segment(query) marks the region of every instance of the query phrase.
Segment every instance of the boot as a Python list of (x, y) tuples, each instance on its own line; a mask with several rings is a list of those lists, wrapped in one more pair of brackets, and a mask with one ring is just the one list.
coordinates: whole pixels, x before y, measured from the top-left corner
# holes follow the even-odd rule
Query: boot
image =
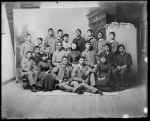
[(41, 88), (36, 86), (37, 91), (41, 91), (42, 89)]
[(99, 90), (98, 90), (94, 93), (97, 94), (103, 95), (103, 92)]
[(37, 90), (35, 86), (33, 84), (31, 87), (31, 91), (33, 92), (37, 92)]
[(84, 94), (84, 92), (81, 87), (78, 87), (75, 92), (78, 94)]

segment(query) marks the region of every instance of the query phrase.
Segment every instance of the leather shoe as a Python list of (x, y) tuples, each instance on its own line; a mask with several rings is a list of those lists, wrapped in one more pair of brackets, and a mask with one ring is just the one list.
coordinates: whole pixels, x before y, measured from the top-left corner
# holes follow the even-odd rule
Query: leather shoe
[(94, 93), (97, 94), (103, 95), (103, 92), (99, 90), (98, 90)]
[(36, 90), (35, 86), (31, 86), (31, 91), (33, 92), (37, 92), (37, 88)]
[(84, 94), (84, 92), (81, 87), (79, 87), (76, 89), (76, 93), (79, 94)]

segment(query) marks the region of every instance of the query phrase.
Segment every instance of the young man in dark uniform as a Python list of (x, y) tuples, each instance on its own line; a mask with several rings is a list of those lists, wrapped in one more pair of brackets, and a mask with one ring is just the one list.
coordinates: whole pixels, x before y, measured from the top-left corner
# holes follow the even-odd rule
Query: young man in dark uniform
[(68, 58), (69, 62), (73, 67), (77, 64), (78, 64), (79, 59), (81, 55), (81, 52), (77, 50), (77, 43), (75, 42), (74, 41), (71, 45), (71, 50), (68, 55)]
[(117, 52), (117, 48), (119, 44), (118, 40), (117, 42), (115, 38), (116, 36), (114, 32), (110, 32), (109, 34), (110, 38), (109, 43), (111, 46), (111, 51), (115, 54), (119, 54)]
[(76, 30), (76, 36), (77, 36), (74, 40), (73, 38), (73, 42), (76, 42), (78, 46), (77, 45), (77, 50), (82, 52), (83, 50), (84, 52), (86, 40), (82, 37), (81, 36), (81, 30), (79, 29)]
[(130, 54), (125, 51), (125, 48), (123, 44), (122, 44), (118, 46), (118, 50), (119, 54), (116, 56), (115, 61), (115, 66), (114, 66), (112, 74), (114, 79), (115, 79), (116, 82), (118, 82), (119, 86), (121, 82), (121, 86), (120, 89), (125, 89), (127, 86), (127, 82), (126, 84), (125, 77), (127, 76), (127, 72), (129, 72), (131, 68), (132, 62), (132, 58)]
[(45, 54), (46, 54), (48, 58), (48, 63), (49, 61), (52, 65), (52, 57), (53, 53), (51, 51), (51, 47), (48, 45), (46, 45), (45, 48)]
[(41, 62), (41, 58), (40, 47), (39, 46), (35, 46), (35, 51), (34, 49), (33, 57), (32, 57), (35, 62), (36, 66), (39, 62), (40, 60)]
[[(114, 59), (115, 55), (111, 50), (111, 45), (108, 43), (106, 43), (104, 47), (105, 50), (99, 55), (97, 56), (104, 55), (106, 58), (107, 62), (111, 64), (112, 67), (114, 63)], [(99, 64), (99, 61), (98, 62)]]
[(87, 41), (91, 43), (91, 45), (92, 49), (96, 52), (94, 53), (97, 53), (98, 46), (98, 43), (96, 39), (96, 38), (93, 37), (93, 33), (92, 29), (88, 29), (87, 32), (88, 37), (86, 41), (87, 43)]

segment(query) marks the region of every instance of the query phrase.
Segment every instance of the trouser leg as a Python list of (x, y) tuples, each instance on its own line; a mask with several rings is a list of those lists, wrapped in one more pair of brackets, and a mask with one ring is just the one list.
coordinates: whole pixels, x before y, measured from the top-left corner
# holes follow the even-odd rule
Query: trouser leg
[(64, 90), (68, 90), (72, 92), (74, 92), (74, 88), (70, 86), (66, 83), (61, 83), (58, 85), (60, 89)]
[(34, 85), (35, 83), (36, 85), (37, 77), (37, 72), (33, 73), (35, 72), (30, 71), (29, 73), (28, 71), (28, 78), (30, 86)]
[(90, 74), (89, 83), (90, 81), (89, 85), (92, 86), (96, 85), (95, 76), (95, 74), (93, 73)]
[(79, 86), (79, 83), (77, 81), (73, 81), (70, 83), (70, 87), (71, 85), (74, 89), (73, 91), (74, 93)]
[(125, 77), (125, 76), (127, 69), (123, 69), (119, 72), (120, 76), (120, 78), (121, 80), (120, 79), (122, 86), (123, 87), (124, 87), (126, 82)]
[(86, 91), (92, 93), (94, 93), (98, 90), (96, 88), (88, 85), (84, 83), (80, 83), (82, 84), (78, 85)]
[(120, 85), (120, 77), (119, 70), (118, 69), (114, 69), (112, 72), (112, 75), (114, 79), (116, 86), (119, 87)]

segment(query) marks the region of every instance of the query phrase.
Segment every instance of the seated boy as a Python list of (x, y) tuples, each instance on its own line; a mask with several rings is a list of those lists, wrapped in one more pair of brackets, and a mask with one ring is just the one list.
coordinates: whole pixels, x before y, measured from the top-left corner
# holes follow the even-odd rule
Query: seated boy
[(57, 87), (62, 90), (67, 91), (67, 90), (71, 92), (76, 92), (76, 91), (78, 87), (78, 82), (74, 81), (71, 81), (71, 79), (72, 67), (68, 64), (68, 60), (67, 56), (63, 56), (62, 61), (62, 63), (54, 68), (51, 73), (53, 77), (54, 77), (57, 82), (56, 87)]
[(132, 63), (132, 58), (130, 54), (125, 51), (125, 48), (123, 44), (121, 44), (118, 46), (118, 50), (119, 54), (115, 57), (115, 62), (114, 67), (112, 73), (113, 77), (118, 84), (118, 86), (120, 89), (121, 90), (127, 88), (128, 85), (125, 79), (127, 77), (127, 73), (130, 71)]
[[(90, 67), (85, 64), (85, 57), (81, 56), (83, 57), (80, 57), (79, 62), (79, 64), (75, 66), (73, 70), (72, 74), (71, 78), (72, 76), (72, 81), (77, 81), (79, 84), (79, 90), (81, 94), (85, 92), (83, 91), (91, 92), (89, 93), (102, 94), (100, 95), (104, 94), (99, 90), (94, 87), (94, 86), (95, 85), (90, 83), (93, 81), (95, 82), (95, 79), (90, 77), (94, 77), (90, 75), (93, 75), (93, 71)], [(93, 85), (93, 86), (89, 86), (92, 85)]]
[(37, 68), (34, 61), (31, 59), (32, 53), (31, 51), (27, 51), (26, 53), (26, 57), (23, 59), (21, 64), (22, 66), (22, 76), (27, 76), (27, 78), (28, 78), (31, 89), (31, 91), (36, 92), (37, 90), (36, 85), (37, 79), (37, 75), (38, 73)]
[(97, 67), (96, 72), (97, 72), (96, 81), (96, 85), (95, 87), (99, 89), (105, 91), (109, 91), (107, 92), (112, 91), (115, 89), (115, 84), (114, 84), (112, 79), (111, 76), (112, 69), (111, 65), (107, 60), (105, 56), (106, 55), (101, 54), (100, 57), (100, 62)]
[(61, 64), (62, 60), (63, 55), (64, 56), (67, 56), (69, 54), (64, 50), (62, 48), (62, 43), (61, 42), (57, 42), (57, 50), (53, 53), (52, 60), (53, 67), (54, 65), (55, 67), (60, 64)]

